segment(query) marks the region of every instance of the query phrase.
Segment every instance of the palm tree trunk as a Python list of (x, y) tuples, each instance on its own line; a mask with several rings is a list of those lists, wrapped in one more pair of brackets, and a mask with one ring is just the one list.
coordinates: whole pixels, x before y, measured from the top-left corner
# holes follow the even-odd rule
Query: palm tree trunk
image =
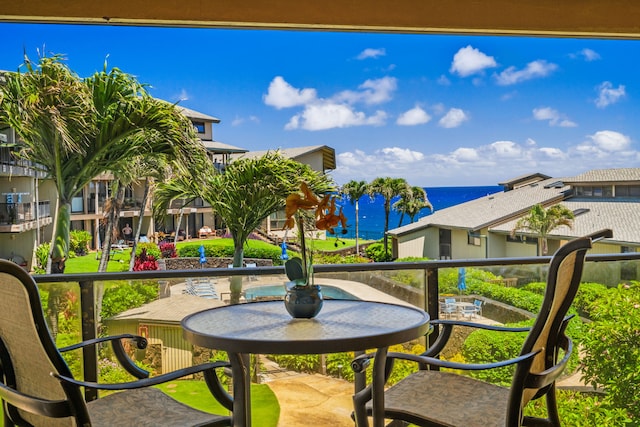
[[(181, 224), (184, 214), (184, 207), (185, 206), (181, 207), (177, 225), (175, 232), (174, 241), (174, 245), (177, 244), (178, 241), (180, 228)], [(183, 203), (184, 205), (184, 200)]]
[[(231, 276), (230, 281), (230, 304), (239, 304), (242, 291), (242, 286), (243, 276)], [(242, 267), (243, 263), (243, 249), (242, 242), (235, 242), (234, 238), (234, 248), (233, 267), (238, 268)]]
[(102, 254), (98, 270), (100, 272), (106, 272), (110, 254), (110, 249), (114, 234), (118, 231), (115, 226), (119, 217), (120, 211), (124, 201), (125, 189), (118, 182), (118, 188), (116, 197), (110, 205), (109, 211), (107, 213), (107, 223), (105, 229), (105, 236), (102, 247)]
[(50, 258), (51, 262), (50, 269), (50, 273), (55, 274), (59, 274), (64, 273), (65, 263), (69, 245), (70, 225), (71, 203), (62, 200), (57, 211), (57, 216), (55, 230), (52, 241)]
[(145, 180), (145, 184), (142, 202), (138, 216), (139, 220), (134, 233), (134, 238), (133, 245), (131, 251), (129, 266), (129, 271), (133, 271), (134, 266), (137, 247), (141, 231), (142, 225), (142, 220), (144, 216), (145, 207), (147, 203), (151, 185), (150, 178), (146, 176)]
[(389, 222), (390, 206), (389, 202), (385, 202), (385, 216), (384, 235), (383, 239), (384, 243), (384, 249), (385, 257), (388, 252), (388, 245), (387, 234), (389, 227)]
[(355, 215), (356, 219), (355, 234), (356, 252), (356, 256), (360, 254), (359, 245), (359, 204), (358, 200), (356, 200), (355, 205)]

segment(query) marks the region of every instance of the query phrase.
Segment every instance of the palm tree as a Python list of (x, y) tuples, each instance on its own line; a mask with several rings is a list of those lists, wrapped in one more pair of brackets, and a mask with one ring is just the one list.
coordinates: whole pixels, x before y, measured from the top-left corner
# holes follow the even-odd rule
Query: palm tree
[(555, 205), (545, 209), (541, 204), (537, 204), (532, 207), (527, 215), (518, 220), (511, 232), (511, 235), (514, 236), (518, 230), (528, 230), (535, 234), (541, 243), (542, 251), (542, 256), (547, 255), (548, 251), (547, 238), (550, 232), (560, 226), (565, 225), (572, 229), (574, 216), (573, 212), (569, 209), (562, 205)]
[(135, 78), (115, 68), (107, 73), (106, 69), (82, 80), (64, 64), (60, 55), (50, 57), (42, 56), (36, 65), (25, 56), (24, 72), (7, 73), (2, 91), (0, 121), (5, 122), (16, 131), (24, 145), (23, 156), (45, 166), (56, 186), (58, 196), (54, 230), (51, 247), (51, 272), (64, 273), (64, 260), (68, 257), (71, 201), (95, 176), (112, 170), (142, 153), (168, 154), (187, 163), (203, 147), (198, 142), (190, 121), (171, 104), (152, 98)]
[(369, 187), (366, 181), (359, 181), (351, 180), (342, 186), (341, 193), (349, 197), (349, 199), (352, 205), (355, 205), (355, 232), (356, 250), (356, 254), (360, 254), (359, 247), (359, 200), (365, 195), (369, 193)]
[(385, 254), (388, 254), (388, 238), (387, 234), (389, 227), (389, 216), (391, 208), (391, 200), (395, 197), (399, 196), (410, 187), (404, 178), (378, 177), (371, 182), (369, 186), (369, 194), (372, 196), (379, 194), (384, 198), (385, 219), (384, 232), (384, 248)]
[[(158, 216), (165, 211), (166, 207), (172, 200), (183, 199), (188, 202), (196, 197), (202, 197), (222, 219), (231, 233), (234, 245), (233, 267), (243, 266), (244, 246), (251, 232), (260, 226), (263, 220), (273, 213), (284, 208), (286, 196), (298, 189), (301, 181), (305, 181), (316, 194), (323, 194), (334, 190), (333, 184), (327, 176), (293, 160), (285, 158), (277, 152), (269, 152), (261, 157), (240, 159), (228, 165), (223, 173), (216, 173), (212, 165), (197, 178), (186, 175), (177, 176), (163, 183), (159, 183), (154, 194), (154, 213)], [(242, 276), (233, 276), (231, 282), (231, 302), (235, 303), (239, 302), (242, 286)]]
[(393, 204), (392, 208), (401, 213), (398, 228), (402, 225), (404, 215), (407, 214), (410, 218), (412, 224), (416, 216), (422, 209), (427, 208), (433, 210), (433, 208), (427, 197), (426, 191), (422, 187), (414, 186), (408, 188), (400, 194), (400, 199)]

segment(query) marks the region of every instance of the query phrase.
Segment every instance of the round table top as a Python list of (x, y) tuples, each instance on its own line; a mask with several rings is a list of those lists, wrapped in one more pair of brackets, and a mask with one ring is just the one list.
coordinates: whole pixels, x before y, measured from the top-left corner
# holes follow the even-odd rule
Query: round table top
[(316, 354), (366, 350), (406, 342), (426, 334), (429, 327), (429, 315), (421, 309), (409, 306), (367, 301), (337, 300), (325, 300), (320, 312), (314, 319), (294, 319), (287, 312), (282, 301), (255, 302), (214, 308), (191, 314), (182, 320), (184, 338), (193, 344), (204, 347), (238, 353), (271, 354)]

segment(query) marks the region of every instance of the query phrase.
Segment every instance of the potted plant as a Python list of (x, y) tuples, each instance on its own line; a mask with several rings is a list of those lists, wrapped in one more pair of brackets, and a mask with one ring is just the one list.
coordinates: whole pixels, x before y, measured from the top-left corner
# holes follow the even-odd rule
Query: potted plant
[[(298, 237), (300, 244), (301, 253), (300, 257), (292, 257), (285, 262), (285, 271), (289, 281), (285, 286), (286, 290), (285, 301), (285, 307), (292, 316), (298, 318), (312, 318), (318, 314), (322, 306), (322, 295), (320, 286), (314, 283), (313, 270), (313, 252), (308, 249), (306, 239), (307, 229), (312, 225), (318, 230), (324, 230), (330, 234), (335, 235), (335, 229), (338, 225), (342, 225), (342, 234), (346, 233), (346, 220), (341, 207), (337, 214), (335, 196), (329, 195), (320, 198), (311, 191), (304, 181), (300, 186), (300, 191), (291, 194), (287, 197), (285, 209), (286, 220), (284, 228), (291, 229), (297, 225)], [(309, 227), (304, 226), (308, 223)]]

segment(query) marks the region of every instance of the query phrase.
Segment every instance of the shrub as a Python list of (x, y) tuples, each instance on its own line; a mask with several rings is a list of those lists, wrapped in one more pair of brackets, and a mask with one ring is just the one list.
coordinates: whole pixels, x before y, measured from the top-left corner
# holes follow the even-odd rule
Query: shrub
[[(630, 420), (626, 415), (624, 409), (613, 409), (602, 404), (603, 398), (600, 396), (581, 393), (573, 391), (557, 390), (557, 403), (559, 416), (564, 426), (583, 427), (620, 426), (631, 425)], [(544, 399), (539, 399), (526, 406), (524, 410), (525, 415), (529, 415), (541, 417), (545, 417), (547, 413)]]
[(159, 247), (155, 243), (149, 242), (138, 243), (136, 247), (136, 256), (140, 256), (144, 250), (147, 256), (151, 256), (157, 260), (157, 259), (161, 258), (162, 254)]
[(164, 258), (173, 258), (177, 257), (176, 248), (175, 249), (175, 244), (173, 243), (162, 241), (159, 245), (159, 249), (161, 253), (161, 257)]
[(70, 233), (70, 241), (69, 239), (70, 250), (75, 254), (81, 256), (86, 255), (89, 248), (89, 243), (92, 239), (92, 235), (88, 231), (82, 230), (72, 230)]
[(36, 251), (36, 255), (35, 259), (36, 263), (33, 267), (36, 274), (45, 274), (48, 259), (50, 250), (50, 243), (42, 243), (37, 247)]
[[(506, 360), (517, 356), (522, 347), (526, 333), (518, 333), (520, 332), (509, 333), (486, 330), (476, 330), (469, 335), (465, 341), (462, 348), (462, 355), (467, 363), (489, 363), (502, 360)], [(500, 368), (477, 371), (468, 371), (468, 375), (479, 379), (485, 381), (504, 386), (511, 384), (515, 366), (513, 365)]]
[(375, 243), (368, 246), (365, 250), (366, 256), (376, 262), (387, 262), (392, 260), (392, 256), (390, 252), (384, 253), (384, 245), (381, 243)]
[(640, 406), (637, 399), (640, 394), (640, 338), (640, 282), (633, 282), (611, 289), (595, 301), (590, 307), (593, 322), (587, 325), (588, 332), (582, 342), (584, 352), (582, 371), (586, 382), (603, 387), (607, 393), (604, 402), (610, 408), (625, 408), (635, 425), (640, 425)]
[(124, 284), (112, 287), (106, 290), (103, 297), (101, 313), (101, 318), (109, 318), (131, 308), (137, 307), (157, 299), (159, 290), (158, 285), (156, 281), (151, 281), (141, 282), (137, 281), (130, 284)]
[(158, 270), (158, 263), (155, 257), (151, 255), (147, 255), (146, 250), (142, 249), (140, 256), (136, 256), (133, 268), (133, 271), (151, 271)]

